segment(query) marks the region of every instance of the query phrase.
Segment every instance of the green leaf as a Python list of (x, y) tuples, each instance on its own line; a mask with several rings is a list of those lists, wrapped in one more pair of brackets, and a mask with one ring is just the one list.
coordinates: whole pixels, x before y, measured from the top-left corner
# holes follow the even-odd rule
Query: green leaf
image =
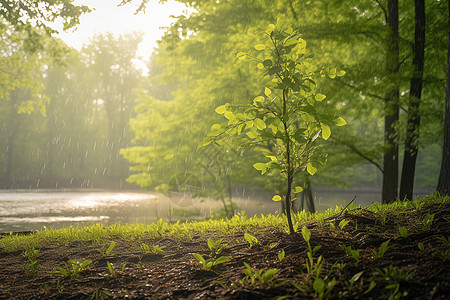
[(325, 290), (325, 284), (324, 280), (319, 277), (320, 278), (316, 278), (316, 280), (314, 282), (313, 287), (316, 293), (323, 294)]
[(265, 163), (255, 163), (253, 166), (255, 169), (261, 171), (267, 168), (267, 164)]
[(316, 168), (312, 165), (313, 164), (309, 162), (307, 165), (307, 171), (310, 175), (314, 175), (316, 173), (317, 169), (318, 168)]
[(258, 96), (254, 98), (253, 102), (262, 102), (266, 99), (262, 96)]
[(267, 47), (263, 44), (257, 44), (255, 47), (256, 50), (263, 50)]
[(192, 253), (192, 254), (197, 261), (201, 264), (205, 264), (205, 260), (200, 254), (196, 253)]
[(260, 119), (258, 119), (258, 118), (254, 120), (255, 123), (257, 128), (260, 130), (262, 130), (266, 128), (266, 125), (264, 121)]
[(318, 93), (318, 94), (315, 95), (315, 100), (317, 101), (321, 101), (325, 99), (326, 97), (326, 95)]
[(254, 139), (258, 137), (260, 135), (255, 131), (250, 131), (246, 133), (246, 134), (249, 138)]
[(303, 226), (302, 229), (302, 235), (305, 241), (308, 242), (309, 242), (311, 234), (309, 230), (306, 226)]
[(225, 118), (228, 118), (226, 119), (230, 120), (235, 118), (234, 113), (230, 111), (226, 111), (224, 114)]
[(268, 27), (268, 29), (264, 32), (270, 35), (273, 31), (275, 29), (275, 25), (273, 24), (269, 24)]
[(285, 31), (286, 33), (290, 35), (291, 34), (293, 33), (293, 29), (290, 25)]
[(407, 233), (407, 229), (404, 227), (399, 227), (399, 230), (401, 237), (406, 238), (408, 236)]
[(345, 75), (346, 73), (346, 71), (344, 70), (342, 70), (338, 72), (337, 75), (339, 77), (341, 77)]
[(338, 117), (338, 118), (334, 120), (336, 126), (344, 126), (348, 123), (341, 117)]
[(280, 66), (275, 66), (271, 68), (268, 71), (268, 75), (271, 76), (277, 73), (282, 71), (282, 67)]
[(336, 68), (332, 68), (329, 72), (329, 77), (333, 79), (336, 77), (336, 70), (337, 72)]
[(299, 193), (303, 191), (303, 188), (299, 186), (297, 186), (293, 188), (292, 191), (294, 193)]
[(278, 195), (274, 195), (272, 199), (272, 201), (276, 201), (275, 202), (283, 200), (282, 199), (282, 197)]
[(237, 52), (237, 56), (239, 60), (244, 60), (246, 58), (247, 54), (243, 52), (239, 52), (238, 54)]
[(331, 132), (330, 128), (329, 126), (325, 124), (321, 124), (322, 132), (322, 137), (324, 140), (328, 140), (329, 136), (330, 138)]
[(269, 96), (272, 92), (269, 88), (265, 87), (264, 95), (265, 94), (267, 96)]
[(263, 65), (266, 67), (268, 67), (272, 66), (273, 62), (271, 61), (273, 60), (267, 59), (263, 61)]
[(278, 252), (278, 257), (279, 261), (282, 261), (285, 257), (285, 252), (286, 251), (282, 250)]
[(257, 66), (257, 68), (261, 70), (262, 69), (264, 69), (264, 65), (262, 63), (258, 63)]
[(223, 256), (219, 257), (216, 261), (215, 259), (214, 265), (222, 264), (228, 261), (229, 259), (229, 258), (225, 256)]
[(227, 105), (225, 104), (226, 105), (222, 105), (216, 108), (215, 111), (216, 113), (220, 114), (224, 114), (227, 110)]

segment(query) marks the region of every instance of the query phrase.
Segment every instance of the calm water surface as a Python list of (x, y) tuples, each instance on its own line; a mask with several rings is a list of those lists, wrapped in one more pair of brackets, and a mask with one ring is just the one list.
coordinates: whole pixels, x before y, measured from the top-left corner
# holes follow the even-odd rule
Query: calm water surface
[[(140, 192), (71, 191), (15, 190), (0, 191), (0, 232), (39, 230), (46, 228), (60, 228), (70, 226), (84, 226), (101, 223), (107, 226), (119, 222), (123, 224), (130, 223), (151, 223), (161, 218), (167, 221), (171, 221), (191, 219), (203, 219), (211, 215), (211, 211), (222, 208), (221, 202), (208, 198), (193, 198), (187, 195), (173, 193), (169, 197), (157, 194)], [(355, 204), (368, 205), (372, 202), (379, 202), (379, 193), (337, 192), (329, 190), (315, 193), (316, 209), (320, 211), (350, 202), (355, 195), (359, 195)], [(281, 205), (270, 200), (270, 197), (247, 197), (243, 196), (233, 198), (240, 210), (244, 210), (249, 217), (258, 214), (278, 213)]]

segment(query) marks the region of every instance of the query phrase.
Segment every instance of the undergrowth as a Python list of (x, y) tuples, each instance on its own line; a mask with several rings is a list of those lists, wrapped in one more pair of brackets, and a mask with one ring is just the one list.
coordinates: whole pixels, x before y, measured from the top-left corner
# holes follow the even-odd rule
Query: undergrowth
[[(113, 239), (139, 242), (145, 239), (171, 238), (175, 239), (190, 240), (197, 235), (219, 234), (227, 236), (245, 232), (256, 232), (260, 229), (281, 228), (287, 230), (285, 216), (271, 214), (248, 217), (244, 215), (236, 215), (229, 219), (223, 219), (199, 221), (193, 221), (170, 223), (164, 222), (161, 218), (157, 223), (145, 224), (124, 224), (117, 223), (110, 226), (105, 226), (101, 224), (80, 228), (71, 226), (63, 229), (53, 229), (49, 228), (24, 235), (11, 233), (3, 235), (0, 239), (0, 247), (8, 252), (38, 248), (45, 244), (57, 242), (66, 245), (74, 242), (87, 241), (97, 244), (102, 244)], [(436, 194), (412, 201), (404, 200), (398, 200), (389, 204), (373, 203), (365, 208), (358, 205), (349, 205), (347, 211), (355, 215), (364, 210), (377, 214), (382, 219), (387, 217), (394, 218), (412, 210), (416, 210), (428, 206), (449, 203), (450, 197), (443, 197)], [(301, 211), (293, 215), (297, 229), (306, 224), (315, 223), (319, 224), (319, 229), (325, 219), (342, 212), (343, 206), (337, 206), (322, 212), (312, 213)], [(426, 229), (432, 221), (430, 217), (425, 216), (421, 226)]]

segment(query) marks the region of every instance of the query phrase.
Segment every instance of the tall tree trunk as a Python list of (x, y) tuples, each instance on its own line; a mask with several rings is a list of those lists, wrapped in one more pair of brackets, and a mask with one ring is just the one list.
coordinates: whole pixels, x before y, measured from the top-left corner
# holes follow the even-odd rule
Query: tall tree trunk
[(442, 157), (441, 167), (437, 190), (441, 195), (450, 195), (450, 1), (448, 1), (448, 38), (447, 68), (446, 83), (446, 97), (445, 112), (444, 131), (444, 135)]
[(388, 203), (394, 201), (398, 194), (398, 135), (396, 127), (399, 119), (399, 89), (397, 76), (399, 65), (399, 46), (398, 23), (398, 0), (388, 0), (388, 7), (387, 22), (390, 30), (386, 61), (386, 66), (388, 79), (391, 83), (387, 90), (385, 101), (385, 133), (384, 140), (385, 150), (383, 162), (383, 168), (384, 172), (383, 176), (382, 203)]
[(412, 200), (413, 196), (414, 178), (416, 162), (418, 151), (419, 130), (420, 122), (420, 116), (419, 109), (422, 89), (424, 62), (425, 40), (425, 25), (426, 21), (425, 10), (425, 0), (415, 0), (415, 32), (413, 50), (413, 72), (410, 84), (410, 96), (408, 110), (407, 130), (406, 134), (404, 156), (401, 181), (400, 190), (400, 199), (406, 198)]

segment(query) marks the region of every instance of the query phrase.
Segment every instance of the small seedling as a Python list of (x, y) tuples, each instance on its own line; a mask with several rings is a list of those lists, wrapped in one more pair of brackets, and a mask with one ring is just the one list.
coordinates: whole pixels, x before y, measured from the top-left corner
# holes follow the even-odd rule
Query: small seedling
[(398, 267), (390, 265), (390, 266), (382, 269), (376, 268), (377, 273), (388, 283), (385, 289), (390, 290), (389, 295), (390, 298), (397, 299), (403, 296), (407, 296), (408, 292), (400, 293), (400, 282), (411, 281), (413, 278), (413, 271), (405, 271)]
[(283, 259), (285, 258), (285, 252), (286, 251), (282, 250), (278, 252), (278, 258), (280, 262), (284, 260)]
[(108, 261), (107, 262), (107, 266), (109, 271), (109, 275), (107, 277), (108, 280), (114, 280), (116, 278), (116, 274), (115, 269), (113, 264)]
[(424, 252), (425, 251), (424, 244), (420, 242), (419, 241), (418, 246), (419, 250), (422, 252)]
[(221, 244), (222, 240), (222, 239), (219, 240), (215, 242), (210, 238), (209, 237), (207, 244), (208, 242), (208, 246), (211, 251), (211, 255), (212, 257), (216, 257), (222, 253), (226, 248), (229, 245), (227, 244)]
[(321, 272), (324, 261), (322, 259), (322, 255), (321, 257), (320, 255), (315, 264), (314, 262), (313, 255), (320, 250), (321, 246), (316, 246), (312, 248), (310, 241), (311, 234), (309, 230), (305, 225), (302, 229), (302, 235), (307, 244), (308, 250), (307, 255), (308, 259), (306, 261), (306, 265), (308, 273), (315, 273), (317, 278), (320, 273)]
[(104, 245), (102, 249), (97, 249), (101, 254), (104, 257), (111, 255), (114, 248), (116, 244), (116, 242), (114, 241), (112, 241), (109, 246), (105, 251), (104, 247)]
[(444, 246), (450, 246), (450, 236), (447, 238), (444, 237), (446, 236), (438, 236), (436, 239), (441, 242)]
[(106, 290), (100, 289), (96, 289), (98, 290), (94, 291), (91, 297), (91, 299), (103, 299), (105, 296), (105, 298), (112, 297), (113, 295), (112, 293)]
[(404, 227), (401, 226), (397, 229), (399, 229), (400, 236), (403, 238), (407, 238), (408, 234), (407, 233), (407, 229)]
[(443, 261), (443, 262), (450, 261), (450, 249), (445, 249), (447, 250), (439, 250), (435, 251), (433, 255), (437, 257)]
[(430, 229), (433, 222), (434, 216), (434, 214), (429, 214), (425, 216), (423, 220), (423, 230), (428, 230)]
[(269, 248), (272, 249), (279, 245), (279, 243), (277, 242), (271, 242), (273, 243), (269, 244)]
[(58, 267), (57, 268), (60, 274), (66, 277), (79, 277), (81, 272), (87, 269), (92, 262), (91, 260), (77, 259), (70, 259), (68, 265), (65, 261), (64, 263), (65, 267), (66, 268)]
[(36, 249), (33, 247), (30, 249), (28, 249), (24, 251), (23, 255), (24, 257), (29, 259), (33, 259), (37, 258), (38, 254), (39, 254), (40, 250)]
[(338, 225), (341, 230), (343, 230), (343, 229), (350, 221), (351, 220), (346, 220), (344, 219), (340, 221), (339, 225)]
[(353, 258), (354, 260), (355, 258), (356, 263), (359, 263), (359, 250), (355, 250), (350, 246), (340, 245), (341, 248), (348, 256)]
[(383, 242), (378, 250), (373, 250), (374, 257), (377, 258), (383, 258), (383, 257), (385, 253), (388, 249), (389, 248), (389, 244), (390, 240), (386, 240), (388, 241)]
[(25, 271), (30, 271), (33, 273), (35, 273), (39, 264), (37, 257), (39, 253), (39, 250), (33, 247), (33, 248), (25, 250), (23, 254), (24, 257), (27, 258), (28, 262), (25, 263), (23, 267)]
[(212, 268), (216, 266), (224, 263), (228, 261), (229, 259), (228, 257), (224, 256), (222, 256), (216, 259), (214, 258), (210, 258), (205, 260), (200, 254), (196, 253), (191, 253), (198, 262), (201, 269), (202, 270), (210, 271)]
[(142, 252), (146, 253), (147, 254), (159, 254), (164, 253), (164, 250), (163, 250), (166, 246), (153, 245), (152, 247), (149, 246), (145, 243), (141, 243), (139, 246)]
[(313, 287), (314, 291), (318, 294), (319, 298), (322, 299), (324, 298), (327, 299), (331, 293), (331, 291), (336, 284), (337, 282), (335, 278), (331, 280), (327, 281), (321, 278), (317, 278), (314, 280)]
[(241, 281), (242, 285), (243, 284), (247, 282), (254, 286), (255, 282), (255, 279), (258, 279), (261, 284), (265, 284), (272, 279), (273, 276), (278, 273), (279, 269), (270, 269), (266, 271), (261, 269), (262, 270), (256, 270), (251, 267), (246, 263), (244, 261), (245, 268), (242, 272), (246, 275)]
[(249, 248), (251, 248), (256, 245), (259, 245), (259, 243), (258, 239), (254, 236), (247, 233), (246, 234), (245, 232), (244, 237), (249, 244)]

